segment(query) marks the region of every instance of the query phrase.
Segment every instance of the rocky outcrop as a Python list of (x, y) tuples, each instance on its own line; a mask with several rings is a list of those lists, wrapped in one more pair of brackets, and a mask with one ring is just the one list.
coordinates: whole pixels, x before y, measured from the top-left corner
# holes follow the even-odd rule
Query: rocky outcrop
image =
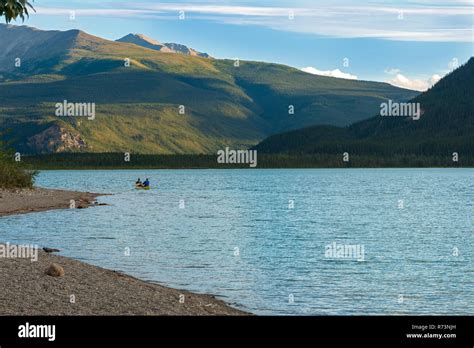
[(209, 54), (200, 52), (181, 44), (173, 43), (165, 43), (164, 45), (170, 49), (175, 53), (178, 53), (186, 55), (197, 56), (205, 58), (212, 58)]
[(27, 144), (33, 153), (51, 153), (68, 152), (86, 150), (88, 147), (85, 141), (80, 134), (57, 124), (54, 124), (43, 131), (33, 136), (28, 138)]

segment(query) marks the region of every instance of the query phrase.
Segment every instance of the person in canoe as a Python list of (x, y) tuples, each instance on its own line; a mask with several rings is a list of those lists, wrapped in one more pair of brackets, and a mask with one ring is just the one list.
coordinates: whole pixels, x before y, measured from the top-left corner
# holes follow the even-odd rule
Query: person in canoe
[(148, 178), (146, 178), (146, 179), (143, 183), (143, 187), (147, 188), (150, 187), (150, 182)]
[(138, 187), (143, 187), (143, 183), (142, 183), (140, 178), (139, 177), (135, 184), (137, 188)]

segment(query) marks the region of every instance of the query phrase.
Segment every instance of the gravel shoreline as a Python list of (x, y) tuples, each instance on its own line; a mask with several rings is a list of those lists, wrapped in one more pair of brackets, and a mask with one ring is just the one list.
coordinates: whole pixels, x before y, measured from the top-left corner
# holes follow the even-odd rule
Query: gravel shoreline
[(8, 190), (0, 189), (0, 216), (29, 213), (57, 209), (64, 209), (71, 208), (71, 201), (74, 201), (75, 208), (81, 209), (91, 206), (96, 202), (96, 198), (104, 194), (85, 192), (69, 191), (38, 188), (31, 189), (22, 189)]
[[(246, 313), (233, 308), (212, 296), (196, 294), (182, 290), (173, 289), (140, 280), (122, 273), (101, 268), (68, 258), (38, 250), (38, 260), (32, 262), (30, 258), (0, 258), (0, 315), (106, 315), (175, 315), (198, 316), (221, 315), (245, 315)], [(64, 271), (64, 275), (56, 277), (46, 274), (46, 270), (54, 263), (61, 266)]]
[[(41, 250), (37, 250), (37, 261), (25, 256), (19, 257), (5, 250), (17, 247), (0, 243), (0, 307), (0, 316), (8, 315), (166, 315), (206, 316), (213, 315), (225, 316), (232, 315), (249, 315), (249, 314), (231, 307), (224, 302), (211, 296), (192, 293), (187, 291), (169, 288), (156, 284), (143, 281), (119, 272), (105, 269)], [(96, 197), (101, 194), (34, 188), (36, 189), (10, 191), (0, 190), (0, 224), (2, 216), (55, 209), (70, 208), (70, 201), (74, 199), (77, 208), (85, 208), (94, 204)], [(53, 264), (58, 264), (65, 273), (58, 276), (48, 275), (46, 271)]]

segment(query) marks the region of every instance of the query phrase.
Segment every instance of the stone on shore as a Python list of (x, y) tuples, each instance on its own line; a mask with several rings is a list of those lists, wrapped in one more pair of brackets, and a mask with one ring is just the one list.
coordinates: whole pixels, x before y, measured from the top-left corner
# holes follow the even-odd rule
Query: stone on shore
[(64, 276), (65, 273), (63, 267), (55, 263), (52, 263), (48, 268), (46, 271), (46, 274), (51, 276), (54, 277), (59, 277)]

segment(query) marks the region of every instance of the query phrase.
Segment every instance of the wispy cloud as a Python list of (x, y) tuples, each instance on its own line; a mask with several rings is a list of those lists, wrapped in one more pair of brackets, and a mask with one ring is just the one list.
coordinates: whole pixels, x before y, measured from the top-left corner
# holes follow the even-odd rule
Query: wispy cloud
[(288, 16), (290, 11), (295, 9), (291, 7), (273, 7), (251, 6), (239, 6), (199, 4), (166, 4), (157, 4), (145, 6), (149, 9), (160, 11), (170, 11), (175, 12), (184, 11), (190, 13), (203, 13), (208, 14), (229, 15), (250, 16), (263, 17)]
[[(177, 20), (180, 11), (184, 11), (186, 17), (235, 25), (244, 25), (263, 26), (276, 30), (305, 33), (344, 38), (376, 38), (392, 40), (417, 41), (473, 42), (473, 1), (425, 1), (421, 0), (393, 2), (362, 1), (355, 7), (351, 1), (345, 0), (332, 1), (324, 0), (314, 4), (308, 1), (296, 0), (292, 2), (282, 1), (275, 1), (273, 6), (249, 5), (249, 1), (234, 1), (232, 5), (203, 0), (191, 3), (187, 2), (152, 3), (148, 2), (128, 3), (122, 2), (101, 4), (101, 9), (79, 7), (75, 10), (77, 16), (132, 16), (136, 17), (167, 16), (169, 20)], [(69, 15), (74, 6), (70, 5), (66, 8), (49, 8), (38, 6), (38, 14), (53, 15)]]
[(148, 15), (159, 14), (159, 12), (150, 10), (141, 9), (90, 9), (82, 8), (78, 9), (72, 8), (54, 8), (36, 7), (37, 15), (69, 16), (73, 13), (76, 16), (92, 16), (90, 17), (99, 16), (97, 17), (106, 16), (106, 17), (113, 16), (121, 17), (123, 16), (130, 17)]

